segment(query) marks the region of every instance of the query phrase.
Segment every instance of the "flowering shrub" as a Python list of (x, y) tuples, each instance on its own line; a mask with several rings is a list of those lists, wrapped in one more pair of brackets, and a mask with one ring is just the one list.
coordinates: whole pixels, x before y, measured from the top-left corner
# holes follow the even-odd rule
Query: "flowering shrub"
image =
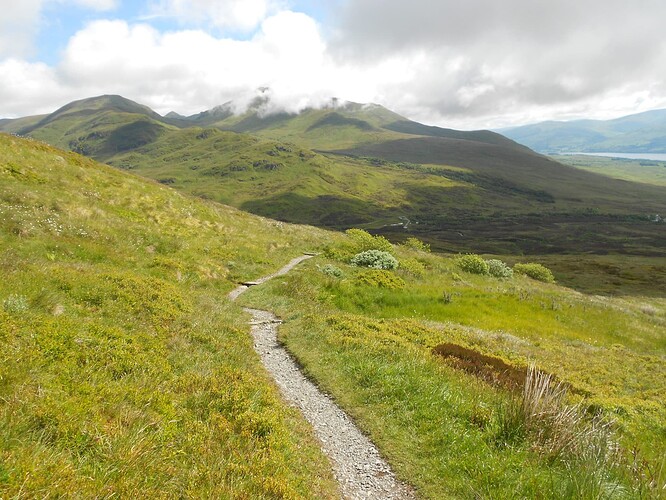
[(535, 263), (525, 263), (523, 264), (519, 263), (514, 265), (513, 269), (516, 273), (525, 275), (536, 280), (548, 283), (554, 283), (555, 279), (551, 270), (541, 264)]
[(402, 244), (404, 246), (414, 250), (417, 250), (425, 252), (431, 252), (430, 245), (414, 237), (408, 237)]
[(362, 285), (371, 286), (389, 289), (402, 289), (406, 284), (404, 280), (390, 271), (379, 269), (370, 269), (359, 274), (356, 278), (356, 283)]
[(373, 250), (378, 250), (386, 252), (390, 252), (392, 249), (392, 245), (384, 236), (374, 236), (362, 229), (352, 228), (345, 232), (348, 237), (352, 240), (358, 251)]
[(513, 277), (513, 271), (507, 264), (500, 260), (496, 259), (491, 259), (486, 261), (488, 265), (489, 273), (491, 276), (504, 279), (509, 279)]
[(476, 274), (485, 275), (489, 274), (489, 266), (487, 262), (480, 256), (475, 254), (466, 254), (458, 257), (456, 261), (458, 266), (464, 271), (472, 274)]
[(398, 261), (389, 252), (378, 250), (366, 250), (354, 256), (351, 261), (351, 265), (359, 267), (367, 267), (377, 269), (393, 270), (398, 268)]

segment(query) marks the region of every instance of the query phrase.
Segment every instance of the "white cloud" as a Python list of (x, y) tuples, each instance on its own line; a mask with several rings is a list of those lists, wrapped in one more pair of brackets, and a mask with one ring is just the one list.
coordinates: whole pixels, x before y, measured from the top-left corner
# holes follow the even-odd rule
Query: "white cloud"
[(244, 31), (253, 30), (276, 8), (276, 2), (271, 0), (161, 0), (153, 6), (153, 11), (158, 15), (172, 17), (183, 23), (195, 23), (214, 26), (219, 28)]
[(362, 67), (337, 63), (329, 57), (318, 24), (306, 14), (282, 11), (264, 20), (255, 35), (249, 40), (220, 39), (200, 30), (192, 30), (162, 33), (147, 24), (131, 25), (124, 21), (94, 21), (71, 38), (55, 71), (57, 80), (63, 88), (76, 90), (81, 97), (105, 93), (117, 93), (147, 104), (162, 113), (175, 110), (181, 113), (194, 113), (234, 99), (240, 110), (255, 98), (259, 87), (270, 87), (270, 104), (264, 111), (268, 113), (280, 110), (296, 112), (310, 106), (319, 106), (334, 96), (356, 101), (373, 101), (383, 91), (377, 82), (398, 84), (414, 77), (415, 71), (409, 67), (417, 63), (398, 58), (384, 60)]
[(0, 57), (21, 57), (25, 56), (31, 52), (33, 40), (37, 32), (39, 21), (39, 16), (42, 5), (42, 0), (25, 0), (17, 1), (3, 0), (0, 18)]
[(108, 11), (116, 8), (119, 0), (3, 0), (0, 4), (0, 57), (28, 57), (34, 52), (34, 41), (43, 22), (42, 16), (45, 7), (50, 4), (56, 4), (64, 8), (73, 5), (98, 11)]
[[(71, 37), (58, 64), (52, 68), (15, 61), (3, 65), (5, 81), (0, 80), (0, 94), (4, 99), (0, 114), (30, 114), (51, 94), (52, 109), (72, 99), (113, 92), (152, 106), (160, 112), (194, 113), (234, 99), (241, 107), (256, 97), (258, 87), (270, 87), (271, 105), (266, 112), (282, 109), (294, 111), (326, 102), (332, 96), (359, 102), (377, 102), (418, 121), (457, 128), (495, 127), (550, 118), (611, 117), (666, 105), (666, 41), (660, 21), (666, 13), (662, 0), (642, 0), (640, 9), (622, 0), (541, 2), (522, 0), (472, 0), (468, 2), (413, 0), (408, 10), (397, 0), (383, 0), (379, 15), (376, 0), (347, 1), (336, 25), (323, 26), (307, 15), (282, 9), (280, 0), (224, 1), (200, 0), (159, 0), (162, 13), (200, 23), (196, 29), (162, 32), (149, 25), (107, 20), (93, 21)], [(29, 24), (42, 3), (38, 0), (25, 0), (8, 15)], [(42, 0), (85, 3), (90, 8), (112, 7), (112, 0)], [(217, 35), (206, 31), (213, 25), (223, 29)], [(22, 78), (38, 78), (21, 88)], [(231, 37), (245, 28), (243, 39)]]
[(382, 0), (381, 5), (375, 0), (356, 0), (345, 3), (338, 16), (338, 31), (331, 48), (339, 60), (356, 61), (360, 64), (398, 55), (427, 54), (424, 63), (417, 71), (416, 77), (402, 88), (388, 83), (385, 88), (393, 104), (404, 112), (428, 121), (465, 126), (489, 126), (518, 119), (522, 116), (569, 116), (577, 113), (600, 116), (607, 107), (624, 103), (614, 115), (641, 111), (628, 106), (636, 99), (617, 99), (618, 92), (629, 97), (643, 89), (649, 94), (644, 101), (665, 105), (666, 45), (662, 21), (666, 16), (666, 4), (661, 0), (626, 1), (622, 0), (560, 0), (553, 2), (536, 2), (529, 0), (471, 0), (464, 2), (452, 0), (412, 0), (407, 8), (400, 0)]
[(57, 81), (54, 69), (42, 63), (30, 63), (16, 59), (7, 59), (0, 62), (0, 74), (4, 76), (0, 82), (0, 101), (3, 105), (2, 112), (4, 116), (20, 116), (53, 112), (55, 103), (63, 103), (68, 99), (74, 99), (77, 93), (65, 90)]
[(116, 9), (120, 0), (54, 0), (65, 4), (70, 3), (75, 4), (84, 8), (99, 11), (110, 11)]

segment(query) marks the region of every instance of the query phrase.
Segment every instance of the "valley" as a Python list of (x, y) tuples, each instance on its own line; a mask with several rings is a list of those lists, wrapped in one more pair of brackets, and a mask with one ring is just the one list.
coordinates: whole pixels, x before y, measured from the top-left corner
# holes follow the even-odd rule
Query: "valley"
[[(657, 183), (630, 182), (571, 167), (540, 155), (500, 135), (487, 131), (465, 132), (421, 125), (379, 106), (332, 101), (328, 108), (307, 110), (297, 115), (283, 114), (262, 115), (266, 102), (259, 100), (244, 114), (235, 117), (230, 104), (188, 117), (171, 115), (161, 117), (146, 107), (118, 96), (101, 96), (72, 103), (47, 116), (20, 120), (20, 132), (148, 177), (185, 192), (286, 222), (311, 224), (337, 230), (358, 226), (400, 241), (411, 234), (426, 241), (439, 251), (454, 252), (478, 251), (491, 254), (557, 255), (562, 254), (664, 256), (664, 228), (649, 218), (666, 210), (666, 187)], [(404, 231), (393, 225), (401, 216), (417, 222)], [(18, 126), (10, 121), (0, 127), (16, 131)]]
[[(262, 101), (239, 116), (226, 105), (193, 116), (163, 115), (119, 96), (103, 96), (70, 103), (51, 114), (0, 121), (0, 160), (0, 399), (0, 496), (76, 495), (247, 498), (339, 498), (341, 489), (314, 433), (300, 413), (285, 402), (254, 351), (246, 308), (274, 311), (280, 322), (278, 338), (308, 377), (349, 414), (401, 480), (423, 498), (603, 498), (611, 490), (624, 498), (658, 498), (664, 490), (666, 465), (666, 224), (654, 215), (666, 213), (666, 189), (655, 166), (649, 173), (633, 163), (546, 157), (491, 131), (463, 132), (414, 123), (380, 106), (338, 102), (297, 114), (262, 114)], [(541, 421), (527, 410), (526, 379), (507, 386), (503, 378), (535, 371), (552, 378), (551, 402)], [(312, 257), (278, 279), (261, 280), (305, 252)], [(247, 282), (262, 282), (231, 301), (231, 291)]]

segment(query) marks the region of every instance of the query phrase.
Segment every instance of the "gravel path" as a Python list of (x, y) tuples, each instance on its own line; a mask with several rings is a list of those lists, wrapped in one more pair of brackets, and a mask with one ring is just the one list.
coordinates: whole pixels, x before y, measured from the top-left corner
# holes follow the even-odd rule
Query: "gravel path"
[[(296, 363), (282, 346), (277, 342), (277, 327), (280, 322), (272, 312), (245, 308), (252, 315), (251, 330), (254, 340), (254, 346), (266, 368), (273, 377), (281, 391), (284, 398), (291, 404), (299, 408), (313, 428), (321, 443), (322, 449), (332, 462), (334, 474), (346, 499), (410, 499), (415, 498), (411, 489), (397, 481), (388, 464), (382, 459), (374, 445), (360, 431), (346, 414), (327, 396), (320, 392), (314, 384), (304, 377)], [(305, 255), (295, 259), (274, 274), (251, 283), (242, 285), (229, 294), (233, 301), (250, 286), (262, 283), (273, 277), (285, 274), (298, 264), (311, 256)]]

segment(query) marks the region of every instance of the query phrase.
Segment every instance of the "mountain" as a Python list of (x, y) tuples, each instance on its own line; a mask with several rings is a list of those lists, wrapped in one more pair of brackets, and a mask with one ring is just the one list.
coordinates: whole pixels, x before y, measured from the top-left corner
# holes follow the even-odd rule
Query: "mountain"
[[(141, 105), (118, 96), (103, 96), (71, 103), (21, 131), (29, 136), (85, 154), (116, 167), (133, 171), (189, 193), (236, 206), (244, 210), (289, 222), (311, 224), (334, 229), (361, 227), (400, 240), (412, 233), (429, 242), (435, 249), (451, 251), (481, 251), (500, 254), (539, 253), (613, 252), (664, 255), (664, 234), (654, 228), (654, 214), (666, 213), (666, 189), (612, 179), (559, 164), (504, 136), (490, 131), (465, 132), (419, 124), (378, 105), (331, 101), (328, 106), (295, 114), (283, 113), (265, 114), (269, 100), (257, 100), (244, 114), (232, 115), (232, 102), (188, 117), (172, 114), (163, 117)], [(618, 238), (615, 233), (630, 234), (631, 238)]]
[(548, 153), (579, 152), (655, 153), (666, 153), (666, 109), (645, 112), (610, 120), (580, 120), (565, 122), (549, 121), (520, 127), (504, 129), (498, 131), (508, 137), (537, 151)]
[(0, 132), (13, 133), (17, 133), (22, 130), (24, 130), (36, 124), (46, 117), (48, 115), (35, 115), (31, 116), (14, 119), (0, 119)]
[[(82, 122), (108, 134), (87, 140), (106, 155), (114, 124), (163, 127), (145, 144), (110, 155), (115, 168), (32, 139), (0, 134), (0, 464), (0, 497), (340, 498), (339, 484), (321, 443), (295, 407), (286, 403), (259, 358), (250, 330), (279, 328), (280, 341), (312, 380), (346, 411), (419, 498), (467, 498), (471, 492), (490, 498), (598, 498), (603, 491), (636, 492), (642, 498), (660, 498), (665, 483), (659, 468), (666, 453), (664, 389), (666, 378), (666, 270), (664, 225), (630, 215), (659, 206), (661, 193), (591, 175), (583, 176), (491, 134), (491, 141), (424, 135), (362, 142), (350, 149), (316, 153), (303, 144), (206, 127), (180, 128), (124, 106), (125, 110), (93, 109), (80, 123), (63, 115), (45, 123), (43, 131), (85, 133)], [(487, 260), (478, 255), (439, 255), (414, 238), (399, 245), (357, 229), (344, 234), (267, 219), (204, 199), (226, 196), (245, 207), (305, 218), (331, 198), (322, 215), (337, 206), (340, 213), (372, 216), (385, 209), (402, 222), (399, 235), (431, 235), (458, 227), (470, 245), (507, 244), (561, 245), (574, 255), (508, 256)], [(228, 298), (239, 283), (266, 276), (304, 252), (316, 255), (286, 274), (249, 288), (235, 303)], [(586, 254), (595, 249), (653, 252), (656, 257)], [(365, 268), (358, 257), (379, 257), (389, 269)], [(338, 126), (375, 134), (382, 126), (355, 115), (375, 128), (368, 130), (354, 122)], [(244, 307), (276, 313), (254, 322)], [(557, 282), (533, 261), (556, 264)], [(540, 170), (554, 176), (551, 188), (537, 181)], [(412, 212), (441, 221), (436, 227), (421, 223)], [(345, 462), (357, 468), (356, 453), (344, 453)], [(583, 294), (561, 285), (580, 282)], [(122, 147), (133, 140), (130, 134), (115, 143)], [(365, 487), (369, 469), (360, 467)]]

